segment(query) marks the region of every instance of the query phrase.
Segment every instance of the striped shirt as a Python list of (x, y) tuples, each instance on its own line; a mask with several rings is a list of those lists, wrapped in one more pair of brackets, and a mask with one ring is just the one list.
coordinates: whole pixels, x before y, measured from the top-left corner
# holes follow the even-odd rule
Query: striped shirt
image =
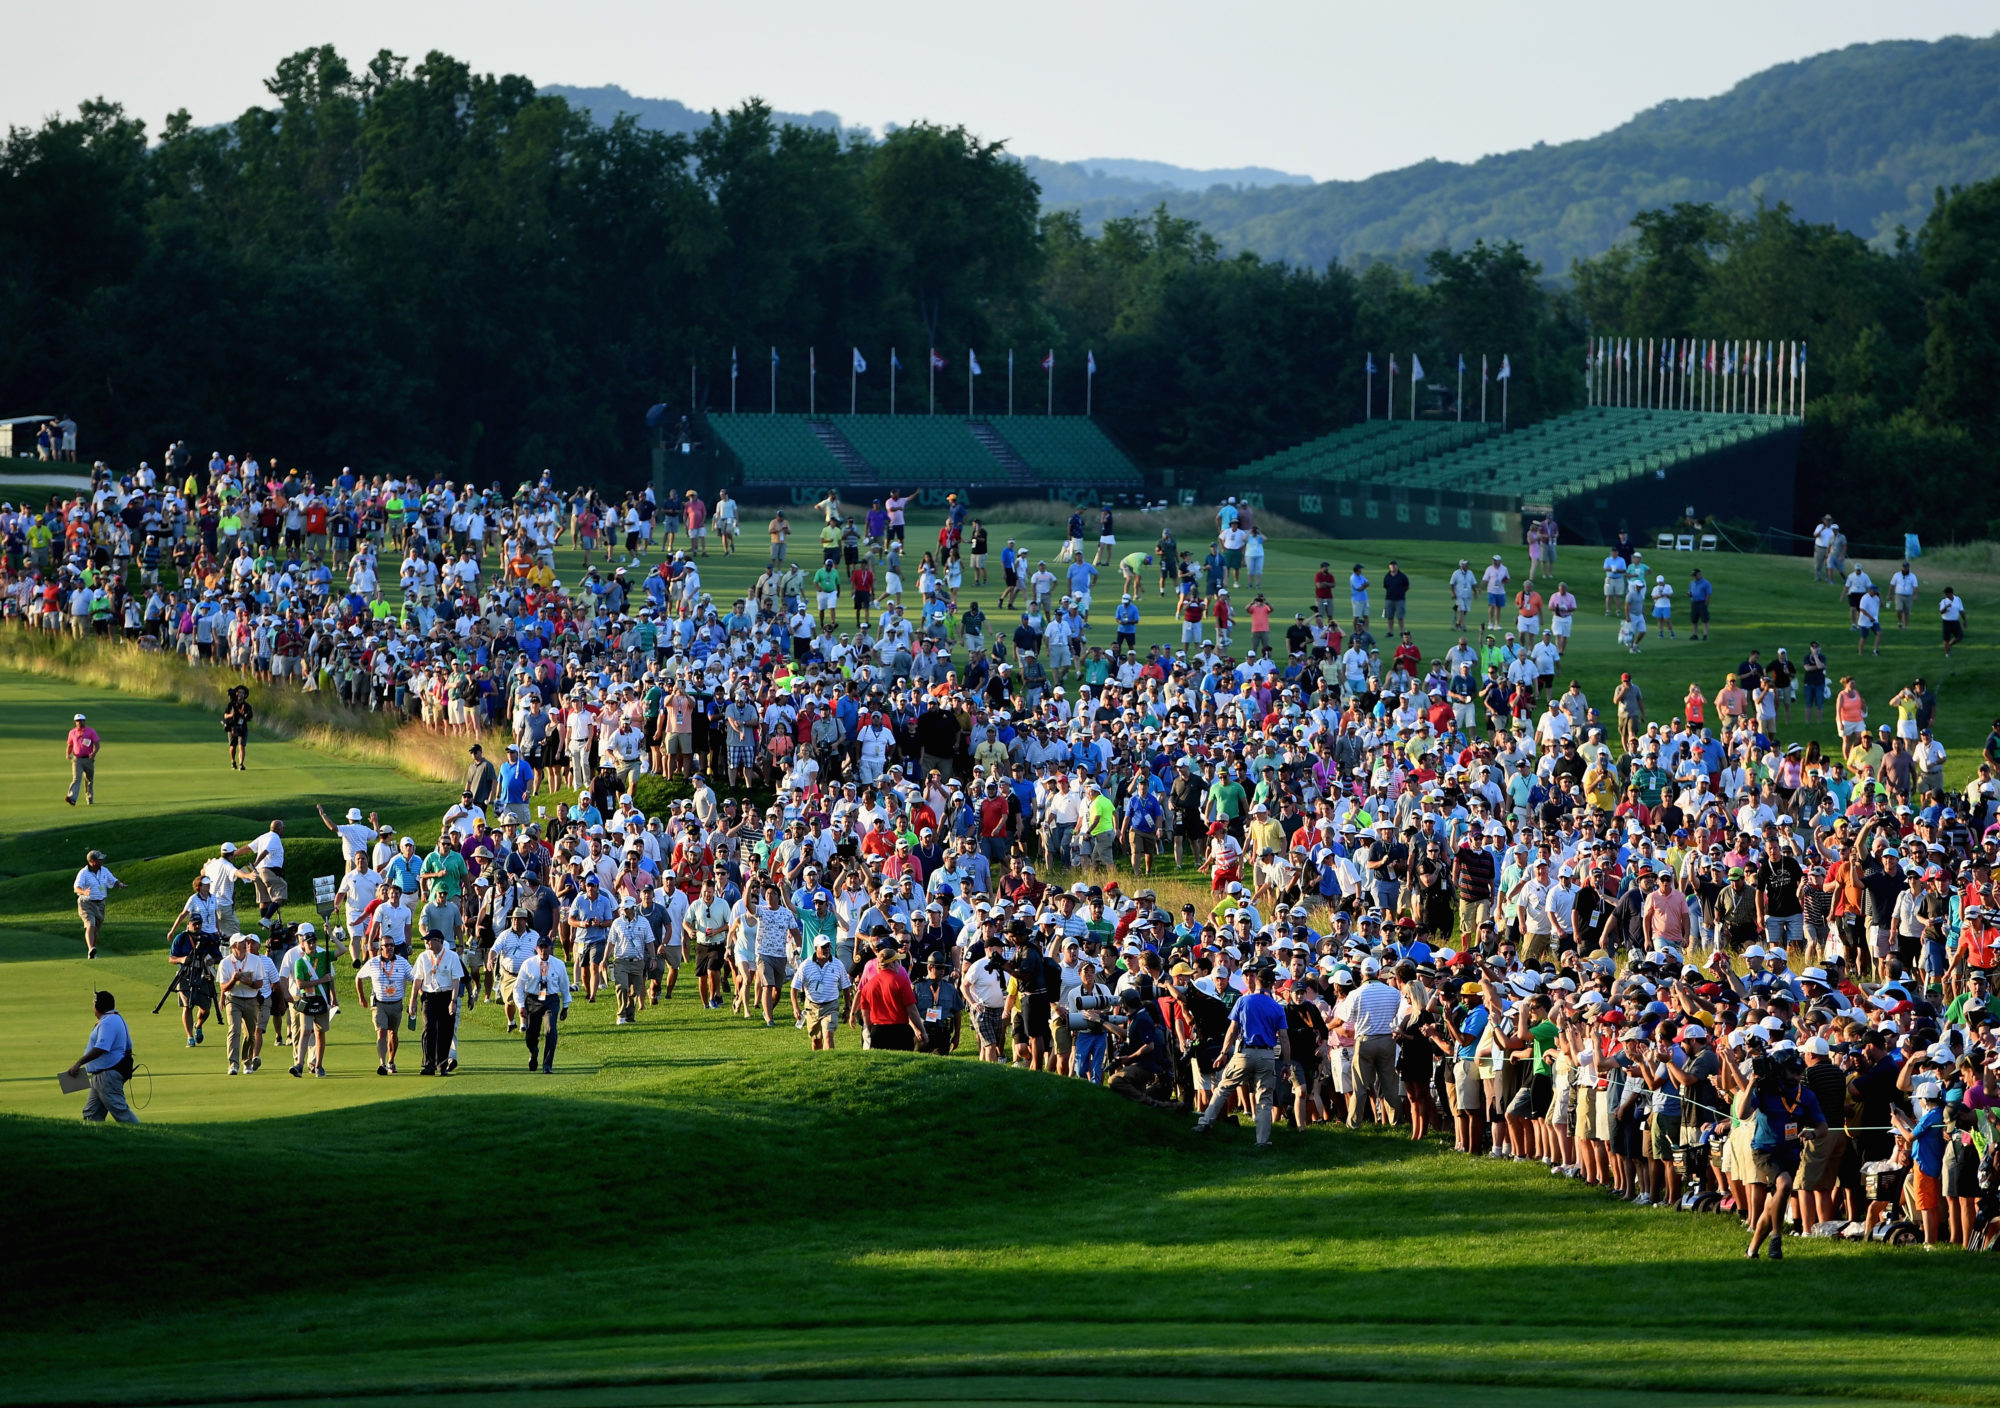
[(1396, 989), (1378, 979), (1367, 982), (1354, 993), (1352, 1028), (1357, 1041), (1390, 1034), (1401, 1004), (1401, 995)]

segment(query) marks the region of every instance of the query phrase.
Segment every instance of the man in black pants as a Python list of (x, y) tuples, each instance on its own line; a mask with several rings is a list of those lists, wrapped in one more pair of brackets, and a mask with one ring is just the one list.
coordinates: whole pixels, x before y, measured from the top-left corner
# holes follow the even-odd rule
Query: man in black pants
[(457, 1066), (453, 1053), (459, 988), (465, 979), (464, 967), (457, 954), (445, 946), (444, 935), (437, 929), (424, 934), (424, 949), (414, 966), (412, 983), (419, 996), (423, 1021), (421, 1074), (426, 1076), (450, 1074)]
[(525, 1039), (529, 1054), (529, 1071), (536, 1071), (538, 1048), (540, 1052), (539, 1070), (543, 1073), (550, 1073), (558, 1039), (559, 1021), (566, 1019), (571, 999), (570, 979), (563, 960), (553, 955), (554, 939), (543, 933), (538, 939), (536, 956), (527, 960), (521, 965), (516, 981), (516, 998), (524, 1018)]

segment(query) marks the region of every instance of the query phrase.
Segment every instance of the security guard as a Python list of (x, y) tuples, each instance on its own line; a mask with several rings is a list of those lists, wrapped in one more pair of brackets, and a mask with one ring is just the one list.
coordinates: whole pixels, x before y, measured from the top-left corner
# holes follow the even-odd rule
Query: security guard
[(558, 1023), (566, 1019), (571, 1000), (570, 978), (563, 960), (553, 954), (554, 940), (550, 935), (538, 935), (535, 940), (536, 954), (521, 964), (515, 986), (516, 1001), (521, 1009), (531, 1072), (537, 1070), (537, 1051), (540, 1046), (539, 1070), (543, 1073), (550, 1073), (558, 1038)]

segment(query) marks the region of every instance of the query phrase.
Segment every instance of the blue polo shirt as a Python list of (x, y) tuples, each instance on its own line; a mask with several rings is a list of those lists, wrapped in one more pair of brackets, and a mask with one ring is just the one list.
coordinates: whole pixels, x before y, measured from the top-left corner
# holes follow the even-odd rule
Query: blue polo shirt
[(1232, 1010), (1232, 1018), (1240, 1025), (1244, 1045), (1256, 1047), (1277, 1047), (1279, 1037), (1286, 1029), (1286, 1016), (1282, 1005), (1268, 994), (1254, 991), (1243, 996)]

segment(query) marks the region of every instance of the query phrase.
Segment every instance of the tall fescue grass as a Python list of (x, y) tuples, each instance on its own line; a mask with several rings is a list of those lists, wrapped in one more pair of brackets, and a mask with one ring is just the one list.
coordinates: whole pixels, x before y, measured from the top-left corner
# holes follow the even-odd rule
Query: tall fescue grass
[[(358, 761), (387, 762), (404, 772), (435, 782), (458, 782), (465, 774), (466, 749), (474, 739), (350, 707), (333, 695), (247, 681), (229, 668), (193, 666), (176, 653), (142, 649), (120, 640), (84, 639), (15, 627), (0, 631), (0, 665), (28, 673), (221, 713), (231, 686), (248, 682), (258, 727), (277, 737), (299, 741)], [(481, 739), (496, 758), (504, 748), (505, 736), (490, 729)]]
[(1938, 573), (1953, 572), (1981, 575), (2000, 575), (2000, 541), (1982, 540), (1928, 549), (1912, 564), (1919, 577), (1941, 588), (1949, 583), (1939, 580)]

